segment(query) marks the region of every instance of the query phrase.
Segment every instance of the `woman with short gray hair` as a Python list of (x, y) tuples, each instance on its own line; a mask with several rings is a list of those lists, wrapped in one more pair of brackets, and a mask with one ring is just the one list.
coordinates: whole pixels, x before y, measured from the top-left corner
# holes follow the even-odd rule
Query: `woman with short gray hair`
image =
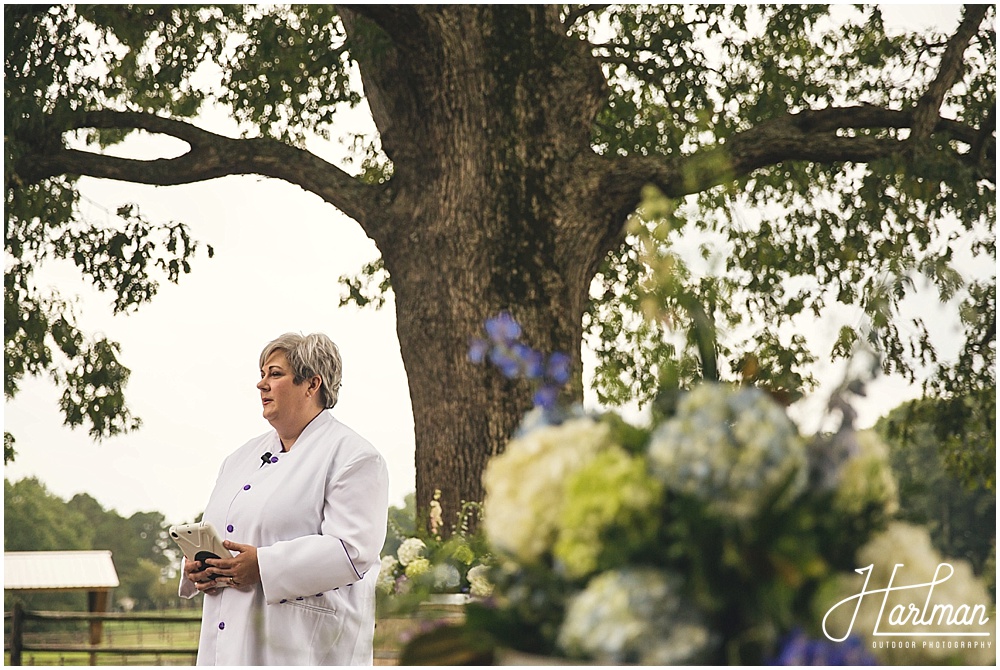
[(189, 597), (206, 594), (197, 663), (220, 665), (372, 665), (375, 592), (380, 563), (379, 554), (385, 537), (388, 502), (388, 477), (385, 462), (372, 445), (328, 412), (337, 404), (342, 375), (342, 361), (337, 347), (326, 335), (286, 333), (267, 344), (260, 355), (260, 393), (263, 415), (274, 429), (248, 442), (225, 460), (203, 518), (220, 530), (226, 545), (236, 555), (199, 562), (185, 560), (179, 595)]
[(307, 378), (318, 375), (326, 382), (320, 387), (321, 403), (325, 409), (332, 409), (337, 403), (342, 377), (342, 363), (338, 347), (328, 336), (319, 333), (306, 336), (294, 333), (286, 333), (269, 343), (261, 353), (259, 364), (262, 371), (266, 361), (275, 350), (283, 350), (294, 375), (294, 382), (299, 385)]

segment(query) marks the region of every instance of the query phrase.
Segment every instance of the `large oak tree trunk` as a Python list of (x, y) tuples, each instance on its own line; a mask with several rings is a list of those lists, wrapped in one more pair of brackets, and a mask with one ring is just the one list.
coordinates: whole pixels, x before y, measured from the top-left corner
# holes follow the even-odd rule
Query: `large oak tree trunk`
[(453, 519), (461, 501), (482, 500), (480, 476), (490, 456), (500, 452), (532, 401), (529, 382), (506, 380), (495, 368), (473, 365), (465, 354), (471, 337), (483, 334), (484, 319), (508, 309), (523, 326), (525, 343), (544, 352), (561, 351), (572, 355), (579, 376), (581, 324), (589, 283), (613, 236), (594, 233), (610, 226), (592, 206), (596, 185), (589, 184), (574, 157), (590, 155), (590, 134), (604, 81), (584, 50), (552, 49), (566, 42), (551, 7), (464, 6), (415, 10), (411, 20), (421, 22), (422, 43), (392, 34), (396, 49), (384, 52), (364, 84), (386, 150), (394, 162), (395, 195), (385, 228), (407, 231), (377, 239), (396, 294), (398, 336), (409, 384), (415, 427), (418, 508), (424, 510), (439, 487), (447, 517)]

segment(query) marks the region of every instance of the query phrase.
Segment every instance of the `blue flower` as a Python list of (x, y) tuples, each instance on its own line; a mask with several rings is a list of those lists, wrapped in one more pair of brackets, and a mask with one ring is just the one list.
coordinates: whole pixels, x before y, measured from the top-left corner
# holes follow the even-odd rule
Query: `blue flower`
[(525, 376), (529, 379), (537, 379), (543, 376), (545, 370), (544, 359), (544, 355), (540, 352), (530, 348), (525, 347), (521, 358), (524, 364)]
[(505, 377), (512, 379), (522, 377), (532, 380), (539, 380), (542, 384), (533, 397), (535, 406), (550, 411), (557, 407), (560, 389), (570, 380), (572, 363), (570, 355), (560, 352), (556, 352), (547, 357), (542, 353), (519, 341), (522, 331), (521, 327), (507, 311), (486, 320), (484, 327), (490, 339), (470, 338), (469, 359), (473, 364), (481, 364), (486, 360), (497, 366)]
[(559, 388), (549, 385), (545, 385), (538, 389), (534, 395), (533, 400), (534, 404), (541, 407), (546, 410), (550, 410), (555, 407), (558, 397)]
[(550, 355), (547, 366), (546, 373), (549, 378), (557, 384), (562, 385), (569, 381), (571, 374), (571, 366), (572, 362), (570, 356), (561, 352), (555, 352)]
[(837, 643), (827, 640), (809, 639), (802, 629), (795, 629), (786, 637), (776, 658), (772, 659), (770, 665), (854, 666), (861, 665), (875, 665), (876, 661), (864, 648), (860, 639), (855, 636), (849, 637), (845, 642)]
[(487, 354), (489, 352), (490, 344), (486, 341), (479, 338), (472, 338), (470, 341), (470, 346), (468, 356), (471, 361), (476, 364), (480, 364), (484, 361)]
[(511, 352), (508, 349), (494, 346), (489, 353), (489, 358), (492, 363), (497, 366), (506, 377), (512, 379), (517, 377), (520, 372), (520, 366), (519, 362), (515, 357), (511, 356)]
[(521, 327), (508, 312), (504, 311), (499, 313), (497, 316), (486, 320), (485, 327), (488, 334), (494, 342), (507, 344), (511, 343), (519, 338), (521, 334)]

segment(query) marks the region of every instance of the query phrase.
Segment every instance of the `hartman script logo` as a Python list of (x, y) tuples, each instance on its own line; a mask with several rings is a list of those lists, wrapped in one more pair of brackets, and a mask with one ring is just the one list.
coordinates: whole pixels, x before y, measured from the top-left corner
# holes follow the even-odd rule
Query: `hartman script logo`
[[(833, 605), (824, 616), (822, 627), (827, 639), (836, 642), (845, 641), (852, 631), (864, 598), (881, 594), (881, 602), (871, 633), (872, 637), (894, 637), (979, 638), (979, 640), (949, 641), (947, 647), (990, 647), (993, 641), (981, 640), (992, 633), (981, 629), (989, 622), (986, 604), (943, 602), (941, 598), (935, 598), (934, 588), (950, 580), (955, 571), (950, 563), (939, 563), (930, 582), (895, 585), (897, 572), (904, 564), (895, 564), (887, 585), (883, 588), (869, 588), (874, 564), (855, 571), (866, 576), (860, 592)], [(840, 635), (827, 629), (829, 617), (841, 607), (851, 607), (853, 602), (854, 610), (846, 630)], [(924, 641), (924, 646), (944, 646), (943, 641), (936, 643)], [(909, 641), (897, 646), (914, 646)]]

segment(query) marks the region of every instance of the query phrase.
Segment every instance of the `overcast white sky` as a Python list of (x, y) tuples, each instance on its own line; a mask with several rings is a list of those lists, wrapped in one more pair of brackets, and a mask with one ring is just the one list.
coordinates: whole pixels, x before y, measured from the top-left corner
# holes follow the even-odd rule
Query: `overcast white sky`
[[(352, 220), (298, 187), (258, 177), (231, 177), (188, 186), (152, 187), (88, 179), (81, 180), (85, 215), (92, 220), (114, 222), (112, 212), (123, 202), (135, 202), (150, 221), (177, 220), (189, 224), (194, 237), (215, 247), (215, 259), (200, 255), (178, 285), (163, 283), (158, 296), (131, 315), (112, 316), (109, 299), (84, 284), (72, 264), (39, 267), (36, 281), (78, 298), (79, 325), (122, 343), (122, 361), (133, 370), (126, 395), (133, 410), (145, 422), (138, 432), (94, 444), (83, 429), (65, 429), (57, 407), (57, 391), (47, 378), (25, 380), (18, 396), (4, 405), (4, 426), (16, 436), (17, 460), (4, 470), (10, 480), (36, 475), (53, 493), (66, 498), (83, 491), (126, 516), (136, 511), (162, 511), (171, 524), (191, 520), (204, 508), (222, 458), (249, 439), (271, 428), (260, 416), (257, 359), (260, 350), (270, 339), (286, 331), (327, 332), (339, 345), (344, 361), (344, 382), (335, 415), (366, 437), (385, 455), (390, 467), (390, 502), (397, 505), (414, 486), (412, 415), (390, 301), (381, 311), (337, 307), (341, 291), (337, 278), (376, 257), (377, 249)], [(882, 379), (860, 411), (865, 425), (919, 391), (898, 380)], [(891, 19), (951, 30), (957, 7), (892, 7)], [(825, 385), (801, 416), (815, 416), (829, 387), (839, 381), (841, 366), (829, 365), (820, 369)], [(825, 349), (836, 332), (825, 323), (809, 328), (819, 351)], [(936, 319), (933, 325), (944, 342), (955, 337), (958, 322)], [(340, 154), (336, 146), (318, 142), (309, 147), (331, 161)], [(147, 138), (130, 146), (146, 153), (159, 145)], [(912, 309), (923, 310), (937, 299), (911, 301)], [(208, 120), (209, 129), (225, 131), (225, 120)], [(357, 130), (345, 125), (342, 134)]]

